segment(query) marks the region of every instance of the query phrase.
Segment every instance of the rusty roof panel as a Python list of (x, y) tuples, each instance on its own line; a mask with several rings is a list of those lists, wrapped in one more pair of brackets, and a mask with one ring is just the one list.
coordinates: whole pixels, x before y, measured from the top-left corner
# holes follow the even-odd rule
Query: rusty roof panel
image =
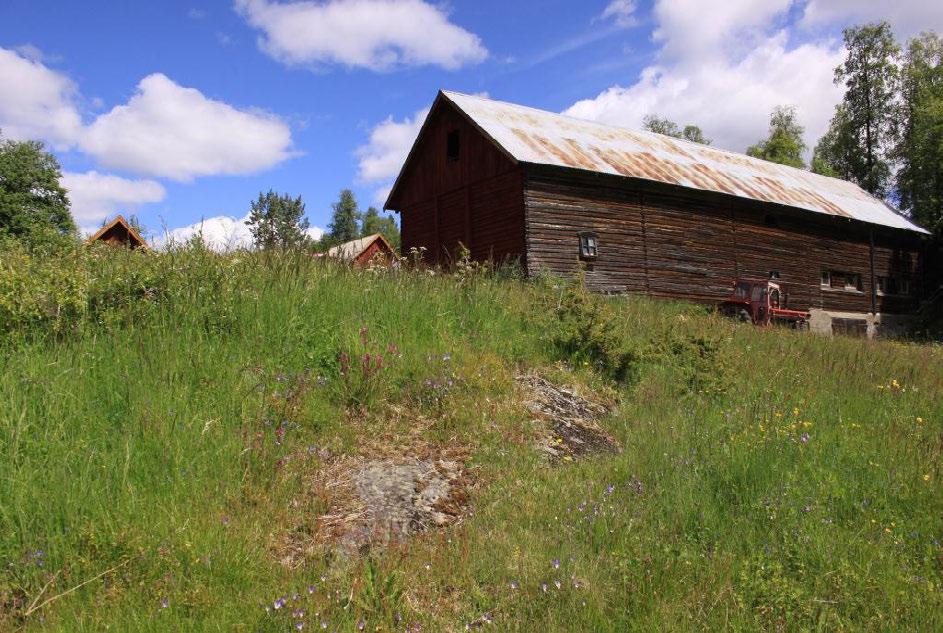
[(605, 125), (526, 107), (453, 92), (443, 92), (444, 97), (465, 113), (516, 161), (573, 168), (643, 179), (785, 205), (819, 213), (856, 219), (865, 222), (922, 233), (928, 232), (911, 222), (884, 202), (872, 196), (853, 183), (711, 147), (653, 133)]

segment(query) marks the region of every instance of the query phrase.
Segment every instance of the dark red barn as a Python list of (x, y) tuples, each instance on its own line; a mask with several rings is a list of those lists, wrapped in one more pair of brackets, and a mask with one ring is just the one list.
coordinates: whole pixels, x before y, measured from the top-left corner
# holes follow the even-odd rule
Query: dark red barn
[(452, 92), (439, 93), (384, 207), (401, 213), (402, 254), (423, 246), (427, 262), (447, 263), (464, 244), (475, 259), (518, 259), (530, 275), (543, 269), (566, 276), (584, 266), (589, 287), (605, 292), (634, 292), (713, 303), (726, 297), (737, 277), (774, 277), (788, 290), (790, 306), (813, 311), (812, 329), (858, 328), (874, 333), (879, 327), (895, 327), (914, 311), (921, 291), (927, 232), (853, 183), (662, 135), (599, 124), (531, 108)]

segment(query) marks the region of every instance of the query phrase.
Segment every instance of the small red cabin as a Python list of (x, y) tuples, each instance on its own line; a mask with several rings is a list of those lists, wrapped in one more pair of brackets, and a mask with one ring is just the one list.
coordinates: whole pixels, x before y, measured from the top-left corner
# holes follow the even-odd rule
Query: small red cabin
[(394, 249), (382, 234), (377, 233), (372, 235), (347, 242), (331, 248), (326, 253), (327, 257), (337, 259), (356, 267), (364, 267), (373, 261), (387, 266), (391, 265), (398, 259)]

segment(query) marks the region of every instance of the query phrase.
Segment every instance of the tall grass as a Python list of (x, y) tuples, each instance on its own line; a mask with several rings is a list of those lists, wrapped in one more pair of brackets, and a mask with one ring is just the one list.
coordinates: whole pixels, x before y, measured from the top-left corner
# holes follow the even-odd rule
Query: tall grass
[[(943, 354), (939, 347), (814, 337), (736, 325), (685, 304), (635, 299), (578, 299), (558, 281), (532, 283), (473, 271), (456, 275), (343, 269), (296, 254), (215, 253), (189, 248), (163, 254), (81, 250), (53, 259), (6, 247), (0, 266), (0, 627), (45, 630), (288, 630), (300, 621), (309, 629), (393, 629), (459, 630), (487, 615), (500, 630), (832, 629), (937, 630), (942, 626), (940, 453), (943, 447)], [(280, 564), (279, 542), (326, 508), (309, 481), (328, 455), (358, 454), (378, 440), (406, 450), (413, 442), (465, 448), (474, 477), (470, 515), (460, 525), (352, 560), (322, 552), (296, 568)], [(603, 424), (625, 447), (621, 455), (551, 468), (534, 448), (535, 430), (514, 389), (514, 374), (528, 367), (542, 368), (554, 378), (614, 393), (621, 405)], [(383, 363), (365, 379), (358, 363), (367, 353)], [(613, 383), (609, 357), (632, 365)], [(576, 340), (604, 331), (602, 345), (573, 345)]]

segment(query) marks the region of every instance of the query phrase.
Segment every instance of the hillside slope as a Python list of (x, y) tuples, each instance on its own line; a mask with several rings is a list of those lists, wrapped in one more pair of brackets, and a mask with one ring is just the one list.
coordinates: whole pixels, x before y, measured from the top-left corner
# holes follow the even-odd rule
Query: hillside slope
[[(211, 254), (194, 248), (165, 254), (80, 251), (50, 259), (8, 249), (0, 260), (0, 629), (53, 630), (323, 630), (463, 630), (468, 624), (512, 631), (743, 629), (940, 630), (943, 626), (943, 496), (940, 486), (943, 439), (943, 351), (941, 347), (816, 337), (734, 324), (695, 306), (636, 298), (600, 299), (551, 279), (527, 284), (508, 275), (465, 269), (455, 275), (338, 269), (299, 255)], [(443, 523), (404, 540), (372, 534), (345, 549), (343, 523), (368, 510), (349, 503), (364, 464), (430, 464), (452, 487)], [(525, 405), (519, 377), (532, 372), (610, 408), (596, 422), (622, 452), (548, 460), (542, 423)]]

